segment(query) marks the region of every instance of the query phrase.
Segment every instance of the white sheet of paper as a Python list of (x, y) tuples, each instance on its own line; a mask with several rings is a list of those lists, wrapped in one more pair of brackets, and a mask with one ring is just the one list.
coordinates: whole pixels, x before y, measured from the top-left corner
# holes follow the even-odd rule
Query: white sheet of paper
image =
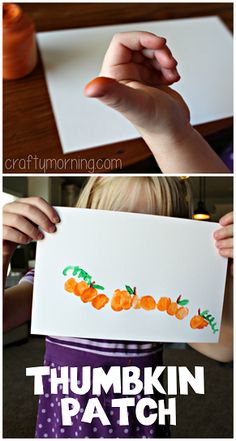
[(232, 91), (233, 77), (233, 42), (231, 34), (220, 20), (216, 17), (199, 18), (148, 22), (122, 25), (106, 26), (38, 33), (37, 38), (45, 70), (47, 84), (62, 146), (63, 152), (67, 153), (80, 150), (139, 137), (138, 132), (128, 121), (117, 112), (107, 107), (95, 99), (89, 99), (83, 96), (84, 86), (92, 79), (98, 76), (104, 56), (113, 35), (117, 32), (140, 30), (148, 31), (166, 37), (173, 53), (179, 62), (178, 68), (182, 78), (180, 82), (173, 87), (180, 92), (190, 107), (192, 124), (198, 124), (233, 116), (233, 95)]
[[(209, 324), (205, 329), (191, 329), (190, 318), (198, 314), (198, 307), (202, 311), (208, 309), (215, 318), (218, 329), (220, 326), (227, 264), (227, 260), (218, 254), (212, 235), (219, 225), (215, 223), (204, 223), (197, 221), (150, 215), (72, 208), (57, 208), (61, 220), (57, 232), (51, 235), (47, 234), (45, 239), (37, 244), (37, 248), (31, 332), (35, 334), (48, 334), (46, 335), (141, 341), (186, 342), (214, 342), (218, 340), (219, 332), (214, 334)], [(183, 298), (188, 300), (189, 315), (181, 320), (157, 309), (150, 311), (132, 308), (118, 312), (112, 310), (110, 300), (115, 289), (125, 289), (125, 285), (136, 287), (138, 296), (150, 295), (157, 301), (161, 296), (170, 297), (174, 302), (181, 293)], [(90, 303), (82, 303), (81, 298), (64, 290), (64, 283), (71, 275), (64, 276), (63, 271), (68, 265), (79, 266), (92, 276), (96, 283), (105, 287), (104, 293), (109, 297), (109, 301), (103, 309), (97, 310)]]

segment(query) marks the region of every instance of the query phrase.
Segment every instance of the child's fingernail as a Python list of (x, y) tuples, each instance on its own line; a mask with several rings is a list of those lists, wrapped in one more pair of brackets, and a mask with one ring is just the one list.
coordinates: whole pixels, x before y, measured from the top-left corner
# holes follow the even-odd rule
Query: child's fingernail
[(223, 226), (225, 225), (225, 221), (224, 217), (219, 220), (219, 224)]
[(60, 218), (58, 216), (54, 216), (53, 218), (53, 222), (58, 223), (60, 222)]
[(214, 238), (216, 238), (216, 240), (219, 236), (219, 234), (217, 230), (215, 233), (214, 231)]
[(49, 227), (48, 230), (51, 234), (52, 233), (56, 231), (56, 227), (57, 226), (53, 225)]
[(38, 240), (40, 240), (44, 238), (44, 236), (42, 232), (39, 232), (37, 236)]
[(175, 82), (176, 80), (177, 75), (179, 77), (180, 77), (178, 73), (175, 69), (171, 69), (168, 75), (169, 82), (170, 81)]

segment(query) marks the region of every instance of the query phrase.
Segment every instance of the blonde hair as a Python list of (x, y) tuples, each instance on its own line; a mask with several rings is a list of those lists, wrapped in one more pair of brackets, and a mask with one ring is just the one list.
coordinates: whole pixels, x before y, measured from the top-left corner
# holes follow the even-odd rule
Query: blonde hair
[(192, 211), (192, 198), (189, 183), (177, 177), (120, 177), (102, 177), (90, 177), (87, 182), (80, 195), (77, 202), (76, 207), (118, 211), (136, 212), (141, 213), (187, 218), (191, 217)]

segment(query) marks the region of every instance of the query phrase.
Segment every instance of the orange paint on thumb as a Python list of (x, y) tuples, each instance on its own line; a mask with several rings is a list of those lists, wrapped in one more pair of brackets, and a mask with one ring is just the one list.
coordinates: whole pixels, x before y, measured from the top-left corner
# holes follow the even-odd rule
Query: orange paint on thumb
[(103, 96), (107, 92), (107, 88), (111, 85), (113, 84), (113, 85), (117, 83), (114, 79), (106, 77), (97, 77), (91, 81), (85, 86), (84, 91), (85, 95), (89, 97), (96, 97), (98, 98)]

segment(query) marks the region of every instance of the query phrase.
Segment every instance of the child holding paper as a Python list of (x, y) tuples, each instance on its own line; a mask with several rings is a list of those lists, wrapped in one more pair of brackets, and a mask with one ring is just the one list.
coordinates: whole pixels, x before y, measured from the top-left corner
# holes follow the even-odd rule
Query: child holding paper
[[(186, 183), (177, 178), (173, 177), (92, 177), (88, 181), (80, 196), (76, 207), (134, 212), (188, 218), (191, 214), (191, 200), (187, 198)], [(111, 366), (117, 365), (122, 366), (134, 365), (141, 368), (162, 365), (162, 343), (134, 342), (58, 337), (48, 336), (46, 340), (45, 364), (52, 367), (56, 367), (59, 374), (61, 366), (75, 366), (79, 368), (86, 365), (93, 367), (102, 366), (105, 371)], [(138, 423), (134, 414), (130, 414), (131, 425), (125, 427), (119, 426), (117, 409), (111, 409), (112, 392), (100, 397), (101, 402), (111, 422), (111, 426), (104, 426), (95, 420), (91, 424), (81, 423), (80, 419), (82, 415), (74, 417), (72, 426), (62, 426), (59, 402), (63, 395), (60, 389), (56, 397), (50, 394), (50, 384), (46, 377), (44, 385), (46, 393), (40, 397), (36, 433), (36, 437), (85, 438), (113, 437), (126, 438), (146, 438), (169, 437), (169, 431), (168, 426), (159, 426), (155, 424), (148, 426), (143, 426)], [(60, 221), (54, 208), (41, 198), (28, 198), (19, 200), (4, 207), (3, 253), (4, 271), (5, 275), (12, 254), (18, 244), (25, 244), (32, 240), (43, 240), (43, 234), (38, 228), (53, 234), (56, 229), (56, 225)], [(20, 284), (5, 291), (4, 302), (4, 325), (6, 330), (18, 325), (30, 319), (34, 272), (30, 271), (21, 281)], [(228, 280), (225, 298), (224, 310), (219, 344), (197, 344), (191, 345), (197, 350), (215, 359), (225, 362), (232, 359), (232, 334), (231, 297)], [(233, 218), (232, 213), (227, 213), (220, 221), (221, 227), (214, 235), (219, 253), (223, 256), (233, 258)], [(79, 399), (84, 405), (90, 397), (89, 393)], [(157, 401), (161, 396), (157, 394), (154, 399)], [(141, 396), (136, 396), (137, 401)]]
[(166, 43), (166, 39), (147, 32), (125, 32), (116, 34), (112, 40), (105, 56), (99, 77), (89, 83), (85, 89), (85, 96), (90, 97), (95, 97), (99, 99), (105, 104), (117, 110), (135, 126), (152, 152), (162, 172), (173, 173), (208, 173), (213, 172), (218, 173), (230, 172), (225, 165), (199, 133), (193, 129), (190, 123), (190, 112), (182, 97), (175, 91), (168, 86), (180, 80), (179, 74), (176, 67), (177, 63)]

